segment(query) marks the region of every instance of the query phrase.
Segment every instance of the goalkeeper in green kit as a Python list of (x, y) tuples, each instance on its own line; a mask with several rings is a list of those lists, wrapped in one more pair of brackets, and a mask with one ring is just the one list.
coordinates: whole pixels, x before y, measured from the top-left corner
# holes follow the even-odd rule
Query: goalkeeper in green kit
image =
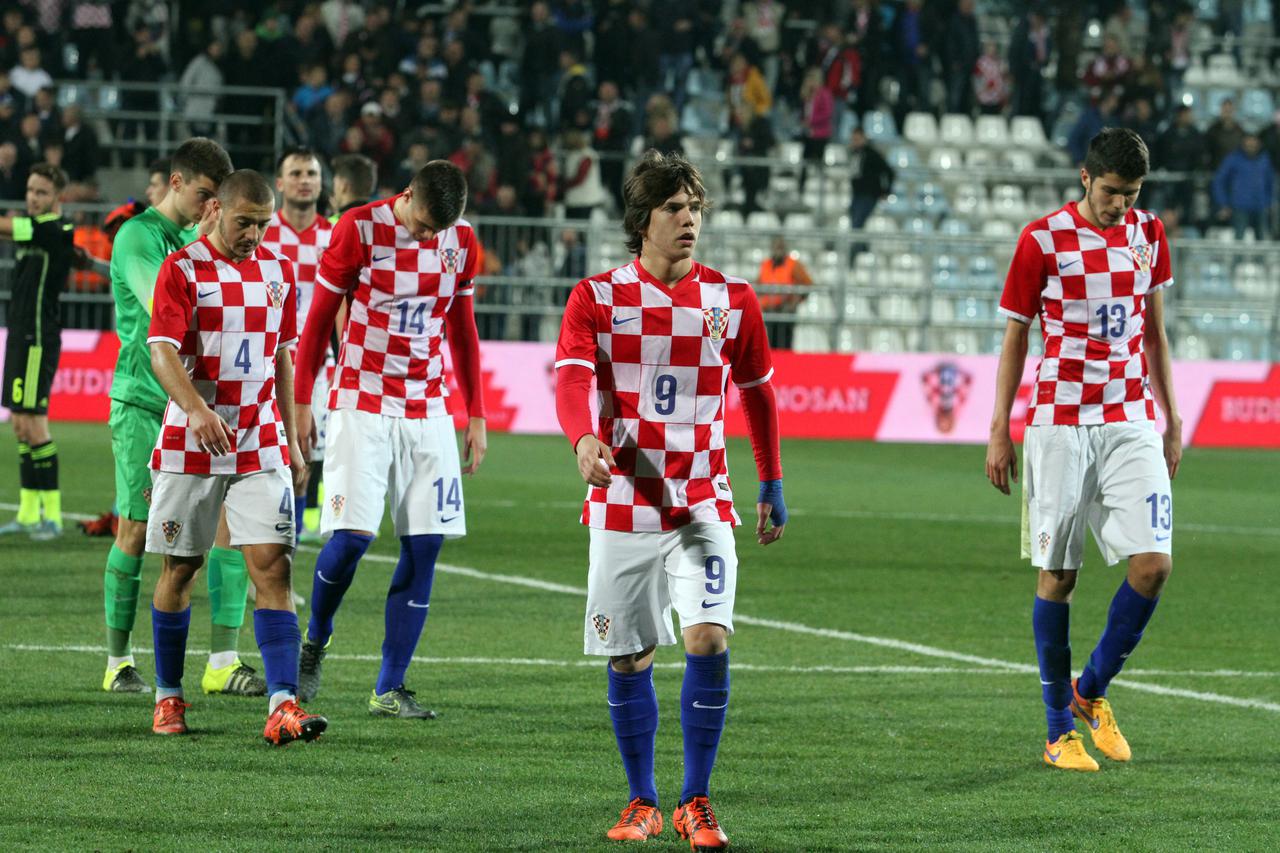
[[(111, 389), (110, 425), (115, 469), (118, 533), (108, 556), (104, 578), (104, 598), (108, 660), (102, 689), (113, 692), (150, 692), (135, 666), (131, 650), (131, 636), (137, 611), (151, 489), (150, 459), (158, 439), (168, 398), (152, 371), (147, 338), (151, 318), (152, 296), (158, 272), (167, 256), (199, 238), (201, 221), (211, 221), (219, 184), (232, 170), (230, 159), (220, 144), (205, 138), (190, 138), (172, 154), (166, 195), (161, 201), (124, 223), (113, 244), (111, 279), (120, 349)], [(215, 546), (208, 558), (207, 573), (212, 621), (209, 661), (201, 684), (205, 692), (263, 696), (266, 684), (252, 669), (240, 662), (236, 650), (247, 598), (248, 577), (243, 557), (237, 549)], [(218, 544), (226, 543), (225, 519), (220, 526)]]

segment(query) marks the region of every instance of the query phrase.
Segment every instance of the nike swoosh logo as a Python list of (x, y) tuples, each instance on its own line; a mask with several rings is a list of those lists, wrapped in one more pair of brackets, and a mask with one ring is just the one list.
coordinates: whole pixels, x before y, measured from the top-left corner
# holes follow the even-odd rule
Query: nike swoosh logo
[(204, 293), (197, 292), (198, 298), (206, 298), (216, 294), (219, 291), (215, 290)]
[(1039, 682), (1044, 686), (1046, 686), (1054, 684), (1056, 682), (1040, 680), (1042, 681)]
[(693, 708), (704, 709), (722, 709), (727, 708), (727, 702), (721, 705), (715, 706), (704, 705), (696, 700), (692, 704)]
[(1078, 259), (1065, 263), (1059, 263), (1058, 267), (1060, 271), (1064, 270), (1069, 267), (1073, 266), (1075, 264), (1080, 262), (1080, 259)]
[(607, 701), (610, 707), (620, 707), (626, 704), (626, 702), (614, 703), (610, 700)]
[(455, 516), (447, 518), (441, 518), (441, 523), (446, 524), (455, 520), (460, 516)]
[(322, 572), (317, 571), (316, 575), (318, 579), (327, 584), (334, 585), (338, 582), (333, 581), (325, 577)]
[(613, 326), (617, 326), (634, 320), (639, 319), (637, 317), (619, 318), (615, 317), (612, 321)]
[(1160, 542), (1167, 541), (1170, 537), (1169, 535), (1161, 536), (1155, 536), (1155, 541)]
[(414, 608), (425, 609), (429, 608), (429, 603), (418, 603), (412, 600), (410, 600), (407, 605)]
[(1045, 751), (1045, 756), (1049, 758), (1053, 762), (1056, 764), (1061, 754), (1061, 749), (1057, 752), (1050, 752), (1047, 748)]
[(704, 600), (701, 605), (703, 609), (707, 609), (722, 605), (722, 604), (726, 602), (719, 602), (709, 603)]
[(382, 262), (394, 256), (392, 255), (385, 255), (381, 257), (373, 257), (371, 262), (375, 263)]
[(293, 530), (294, 526), (292, 522), (280, 522), (275, 525), (275, 530), (278, 532), (287, 532)]

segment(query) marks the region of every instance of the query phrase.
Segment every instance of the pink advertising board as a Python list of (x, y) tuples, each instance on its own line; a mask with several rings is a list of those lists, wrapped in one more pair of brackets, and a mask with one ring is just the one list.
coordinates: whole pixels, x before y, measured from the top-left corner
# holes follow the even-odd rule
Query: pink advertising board
[[(818, 354), (776, 351), (774, 381), (782, 433), (785, 437), (944, 443), (985, 443), (994, 399), (996, 357), (929, 354)], [(1184, 440), (1191, 445), (1280, 448), (1280, 366), (1264, 362), (1183, 361), (1174, 365), (1175, 389), (1184, 418)], [(559, 431), (554, 404), (554, 344), (483, 341), (482, 346), (483, 374), (490, 431), (552, 434)], [(108, 394), (118, 346), (115, 334), (70, 329), (63, 336), (62, 355), (51, 396), (50, 417), (56, 420), (107, 421), (109, 406)], [(1021, 438), (1022, 418), (1034, 375), (1035, 359), (1029, 359), (1014, 412), (1015, 439)], [(725, 427), (731, 435), (746, 435), (745, 423), (735, 391), (730, 387)]]

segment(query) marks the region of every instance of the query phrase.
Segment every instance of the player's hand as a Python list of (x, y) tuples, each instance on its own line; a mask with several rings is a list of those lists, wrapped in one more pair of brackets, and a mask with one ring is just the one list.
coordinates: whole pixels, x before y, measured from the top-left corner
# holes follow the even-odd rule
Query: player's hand
[(594, 436), (587, 433), (580, 438), (575, 448), (579, 471), (585, 482), (594, 487), (607, 488), (611, 483), (610, 469), (616, 466), (609, 447)]
[(1180, 418), (1167, 421), (1163, 439), (1163, 445), (1164, 455), (1170, 479), (1174, 479), (1179, 468), (1183, 450), (1182, 443), (1182, 422)]
[(464, 437), (463, 474), (471, 475), (479, 469), (487, 450), (487, 431), (485, 418), (473, 418), (469, 420)]
[(1006, 495), (1010, 494), (1010, 481), (1018, 483), (1017, 454), (1011, 439), (1007, 431), (992, 433), (987, 447), (986, 466), (986, 474), (990, 482), (999, 490)]
[(307, 457), (296, 442), (289, 448), (290, 458), (290, 469), (295, 496), (302, 494), (306, 487), (309, 477), (310, 466), (306, 463)]
[[(761, 482), (758, 497), (756, 534), (758, 543), (765, 546), (782, 538), (788, 518), (788, 513), (783, 499), (781, 479)], [(772, 526), (768, 526), (771, 520)]]
[(195, 437), (198, 448), (215, 456), (223, 456), (229, 452), (234, 442), (234, 433), (224, 420), (205, 404), (201, 403), (199, 408), (188, 414), (189, 428)]
[(772, 504), (757, 503), (757, 517), (756, 534), (758, 543), (766, 546), (782, 538), (785, 528), (785, 524), (768, 527), (769, 517), (773, 510)]
[(311, 451), (316, 445), (318, 440), (316, 427), (310, 407), (306, 405), (296, 404), (294, 410), (295, 436), (300, 453), (300, 457), (304, 462), (310, 458)]
[(216, 226), (220, 209), (218, 199), (215, 197), (206, 202), (203, 215), (199, 223), (199, 235), (203, 237), (211, 233)]

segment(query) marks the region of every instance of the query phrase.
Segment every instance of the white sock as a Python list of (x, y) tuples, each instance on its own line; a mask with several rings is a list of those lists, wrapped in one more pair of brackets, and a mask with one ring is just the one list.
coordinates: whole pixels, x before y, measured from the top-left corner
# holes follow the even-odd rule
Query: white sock
[(269, 702), (269, 714), (275, 712), (280, 704), (286, 701), (296, 701), (296, 694), (286, 690), (281, 690), (270, 695)]
[(134, 656), (131, 654), (124, 656), (109, 656), (107, 668), (110, 670), (114, 670), (123, 664), (127, 664), (131, 666), (135, 666)]
[(165, 688), (157, 685), (156, 690), (156, 705), (165, 699), (172, 697), (176, 697), (180, 699), (184, 696), (181, 688)]
[(235, 663), (238, 658), (238, 653), (234, 650), (210, 653), (208, 661), (209, 665), (212, 669), (222, 669)]

